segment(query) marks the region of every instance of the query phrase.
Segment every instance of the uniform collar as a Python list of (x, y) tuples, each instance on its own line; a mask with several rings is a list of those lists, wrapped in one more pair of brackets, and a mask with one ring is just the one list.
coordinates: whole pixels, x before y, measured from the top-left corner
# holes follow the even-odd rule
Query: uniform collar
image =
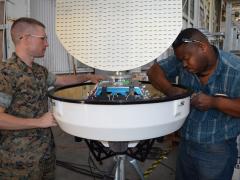
[(28, 69), (33, 69), (34, 65), (34, 64), (33, 62), (32, 67), (29, 67), (20, 57), (19, 58), (15, 52), (13, 52), (12, 57), (10, 59), (14, 60), (19, 67), (25, 71), (30, 70)]

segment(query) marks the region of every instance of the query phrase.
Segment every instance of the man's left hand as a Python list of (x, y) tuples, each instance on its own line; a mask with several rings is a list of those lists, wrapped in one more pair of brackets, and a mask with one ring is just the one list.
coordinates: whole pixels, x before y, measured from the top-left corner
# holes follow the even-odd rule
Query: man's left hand
[(205, 111), (210, 110), (208, 109), (213, 108), (214, 101), (214, 97), (212, 96), (207, 95), (203, 93), (196, 93), (198, 94), (193, 94), (191, 101), (191, 105), (192, 105), (196, 108), (200, 110)]
[(89, 74), (88, 76), (90, 77), (88, 77), (91, 82), (95, 83), (95, 84), (104, 79), (107, 79), (102, 75)]

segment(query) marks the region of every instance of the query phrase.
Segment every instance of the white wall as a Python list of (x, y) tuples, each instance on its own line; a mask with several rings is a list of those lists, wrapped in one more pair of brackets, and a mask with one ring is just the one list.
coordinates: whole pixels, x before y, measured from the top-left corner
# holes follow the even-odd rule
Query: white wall
[(14, 50), (14, 46), (11, 39), (10, 30), (11, 25), (13, 21), (14, 20), (20, 17), (28, 17), (30, 13), (29, 12), (29, 0), (12, 0), (10, 1), (6, 1), (6, 18), (7, 30), (6, 28), (7, 36), (7, 51), (7, 57), (9, 58)]
[(68, 61), (68, 54), (60, 43), (56, 35), (55, 30), (55, 0), (31, 0), (30, 3), (30, 17), (34, 18), (44, 23), (46, 27), (46, 32), (48, 36), (49, 47), (48, 48), (46, 52), (45, 57), (37, 61), (41, 64), (48, 68), (51, 72), (58, 73), (63, 73), (72, 72), (72, 67), (70, 61)]

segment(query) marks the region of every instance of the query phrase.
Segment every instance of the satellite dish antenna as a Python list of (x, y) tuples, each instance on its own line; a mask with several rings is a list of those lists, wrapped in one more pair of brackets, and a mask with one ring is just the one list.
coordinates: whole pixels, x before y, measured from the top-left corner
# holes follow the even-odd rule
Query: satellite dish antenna
[(140, 1), (128, 0), (77, 0), (56, 0), (56, 33), (62, 44), (65, 48), (74, 58), (91, 67), (107, 71), (121, 71), (133, 69), (144, 65), (154, 60), (167, 50), (182, 29), (182, 0), (144, 0)]

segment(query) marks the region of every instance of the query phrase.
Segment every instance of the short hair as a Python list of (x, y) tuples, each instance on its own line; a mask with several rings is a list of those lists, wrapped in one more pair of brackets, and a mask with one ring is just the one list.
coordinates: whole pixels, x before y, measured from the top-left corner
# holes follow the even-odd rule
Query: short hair
[(14, 21), (11, 27), (11, 34), (13, 42), (16, 43), (19, 38), (18, 36), (24, 34), (22, 33), (26, 33), (31, 28), (35, 28), (33, 27), (39, 26), (45, 28), (45, 25), (39, 21), (35, 19), (27, 17), (22, 17)]
[(194, 28), (189, 28), (182, 30), (179, 34), (175, 40), (172, 44), (173, 49), (175, 49), (184, 43), (183, 39), (195, 40), (203, 42), (208, 42), (208, 40), (206, 36), (199, 30)]

